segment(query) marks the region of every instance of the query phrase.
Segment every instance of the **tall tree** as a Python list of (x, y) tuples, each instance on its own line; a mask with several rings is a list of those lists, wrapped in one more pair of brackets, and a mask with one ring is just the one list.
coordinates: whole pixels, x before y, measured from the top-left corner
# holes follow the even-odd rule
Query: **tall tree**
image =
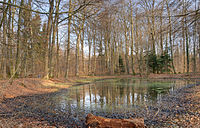
[[(21, 31), (21, 20), (22, 8), (19, 8), (18, 20), (18, 24), (17, 37), (17, 45), (16, 58), (15, 71), (16, 69), (15, 73), (16, 71), (16, 75), (20, 75), (19, 74), (18, 70), (20, 65), (21, 65), (20, 62), (21, 64), (20, 59), (21, 55), (20, 50), (22, 44), (21, 43), (21, 33), (20, 35)], [(24, 4), (24, 0), (21, 0), (21, 2), (20, 6), (22, 7)]]
[(72, 13), (72, 2), (73, 1), (69, 0), (69, 6), (68, 21), (68, 31), (67, 44), (67, 48), (65, 49), (67, 49), (66, 64), (65, 78), (69, 77), (68, 76), (69, 70), (69, 61), (70, 57), (69, 59), (70, 49), (70, 41), (71, 27)]
[(50, 5), (49, 8), (49, 13), (47, 27), (47, 32), (46, 39), (47, 37), (45, 45), (46, 50), (45, 55), (45, 78), (48, 79), (49, 79), (49, 74), (50, 76), (49, 71), (50, 71), (49, 68), (49, 51), (50, 53), (49, 49), (51, 45), (50, 46), (51, 40), (51, 33), (52, 29), (51, 29), (53, 14), (54, 0), (49, 0)]
[(167, 9), (169, 21), (169, 30), (168, 34), (169, 32), (169, 37), (170, 51), (171, 56), (172, 60), (171, 63), (172, 61), (172, 65), (173, 73), (176, 74), (175, 68), (174, 65), (174, 56), (173, 58), (174, 54), (173, 56), (173, 50), (172, 37), (172, 28), (171, 17), (169, 5), (168, 0), (166, 0)]
[[(133, 50), (134, 40), (134, 31), (133, 16), (133, 9), (132, 0), (130, 0), (130, 11), (131, 9), (130, 13), (131, 27), (131, 66), (132, 74), (135, 75), (134, 66), (134, 59), (133, 52), (134, 48)], [(136, 38), (138, 38), (138, 34), (136, 34)], [(137, 24), (136, 27), (137, 29)], [(136, 31), (137, 33), (137, 30)]]

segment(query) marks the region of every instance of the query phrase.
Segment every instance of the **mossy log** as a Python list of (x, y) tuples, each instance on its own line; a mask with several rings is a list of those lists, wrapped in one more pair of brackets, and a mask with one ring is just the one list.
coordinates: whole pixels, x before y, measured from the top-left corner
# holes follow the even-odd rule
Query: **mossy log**
[(134, 118), (126, 119), (113, 119), (105, 118), (98, 116), (96, 116), (92, 114), (88, 114), (86, 118), (86, 124), (88, 128), (145, 128), (144, 121), (145, 120), (141, 118), (137, 118), (133, 119)]

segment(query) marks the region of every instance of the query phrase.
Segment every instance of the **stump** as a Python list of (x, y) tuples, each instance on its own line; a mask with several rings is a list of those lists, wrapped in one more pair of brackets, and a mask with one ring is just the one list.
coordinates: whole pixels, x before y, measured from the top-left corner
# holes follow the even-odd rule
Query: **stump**
[(88, 128), (145, 128), (144, 121), (145, 120), (141, 118), (137, 118), (133, 119), (134, 118), (126, 119), (113, 119), (105, 118), (98, 116), (96, 116), (92, 114), (88, 114), (86, 118), (86, 124)]

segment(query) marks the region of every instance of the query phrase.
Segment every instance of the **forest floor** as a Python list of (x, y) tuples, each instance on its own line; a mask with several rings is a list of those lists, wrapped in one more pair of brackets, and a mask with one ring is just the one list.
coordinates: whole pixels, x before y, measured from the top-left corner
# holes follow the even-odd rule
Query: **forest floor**
[[(66, 89), (70, 87), (75, 85), (79, 85), (91, 83), (99, 80), (117, 78), (131, 78), (134, 76), (128, 75), (124, 75), (122, 76), (89, 76), (75, 77), (71, 77), (67, 80), (61, 79), (53, 79), (47, 80), (36, 78), (24, 78), (16, 79), (11, 83), (7, 80), (0, 80), (0, 128), (20, 127), (24, 128), (31, 127), (59, 127), (64, 127), (63, 125), (55, 124), (57, 122), (51, 123), (44, 119), (40, 119), (32, 113), (26, 113), (26, 117), (25, 117), (23, 112), (21, 112), (21, 108), (26, 109), (26, 101), (30, 96), (33, 101), (32, 96), (41, 95), (51, 94), (61, 89)], [(185, 88), (177, 90), (176, 95), (168, 95), (160, 106), (153, 106), (155, 107), (148, 106), (148, 109), (144, 109), (140, 111), (142, 113), (134, 112), (139, 115), (144, 115), (144, 113), (148, 113), (145, 118), (145, 124), (149, 127), (172, 127), (176, 126), (185, 127), (195, 127), (200, 126), (200, 87), (198, 83), (197, 85), (193, 85), (187, 86)], [(195, 80), (200, 81), (200, 73), (192, 74), (151, 74), (147, 77), (150, 79), (182, 79)], [(138, 74), (133, 78), (141, 78)], [(27, 115), (31, 116), (27, 118)], [(14, 110), (17, 108), (18, 110)]]

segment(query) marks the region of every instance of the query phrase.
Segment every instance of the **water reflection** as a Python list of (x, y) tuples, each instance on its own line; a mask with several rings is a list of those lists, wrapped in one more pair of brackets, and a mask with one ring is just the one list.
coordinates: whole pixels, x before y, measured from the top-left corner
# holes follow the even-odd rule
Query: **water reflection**
[(71, 109), (80, 110), (84, 111), (86, 113), (93, 111), (99, 110), (108, 111), (114, 111), (120, 109), (133, 109), (141, 105), (147, 104), (152, 105), (158, 103), (162, 100), (163, 95), (168, 93), (173, 92), (174, 89), (184, 85), (188, 85), (187, 81), (175, 81), (151, 80), (129, 79), (116, 79), (112, 80), (107, 80), (99, 82), (92, 84), (81, 86), (69, 88), (67, 91), (63, 92), (55, 97), (53, 98), (56, 98), (57, 105), (56, 109), (59, 109), (64, 112), (68, 112), (71, 113)]

